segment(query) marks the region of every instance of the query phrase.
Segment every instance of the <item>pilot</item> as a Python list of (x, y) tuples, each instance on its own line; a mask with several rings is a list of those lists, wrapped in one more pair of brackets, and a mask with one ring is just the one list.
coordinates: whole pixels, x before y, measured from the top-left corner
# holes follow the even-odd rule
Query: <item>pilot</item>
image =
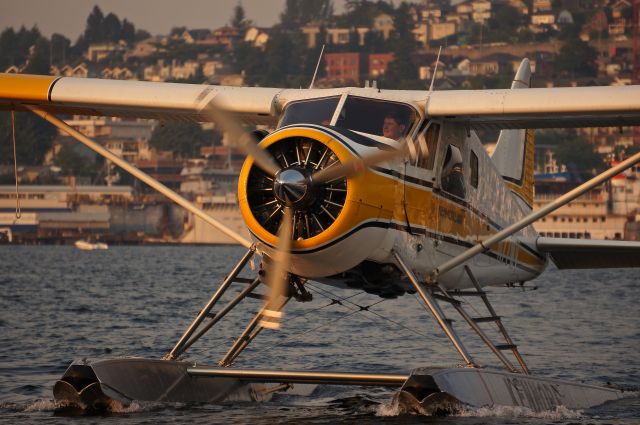
[(447, 151), (441, 175), (442, 175), (441, 182), (442, 189), (454, 195), (464, 199), (466, 194), (466, 190), (464, 181), (463, 162), (462, 156), (460, 150), (456, 147), (449, 145)]
[(395, 140), (397, 140), (404, 136), (407, 126), (407, 122), (406, 118), (399, 113), (395, 111), (391, 111), (385, 115), (383, 123), (382, 132), (382, 136)]

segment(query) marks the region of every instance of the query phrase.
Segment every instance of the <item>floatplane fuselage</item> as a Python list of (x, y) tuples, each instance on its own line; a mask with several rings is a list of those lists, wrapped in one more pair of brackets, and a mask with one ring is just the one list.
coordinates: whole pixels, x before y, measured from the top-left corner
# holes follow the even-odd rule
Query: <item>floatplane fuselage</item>
[[(291, 273), (325, 283), (363, 289), (385, 296), (394, 296), (413, 289), (395, 265), (394, 252), (399, 253), (419, 279), (423, 279), (441, 263), (479, 242), (529, 213), (532, 194), (526, 200), (511, 188), (499, 174), (475, 133), (467, 134), (461, 126), (449, 126), (425, 118), (414, 125), (416, 135), (412, 137), (417, 155), (399, 158), (379, 164), (354, 178), (335, 181), (325, 187), (304, 187), (306, 170), (319, 169), (336, 161), (349, 162), (385, 149), (397, 149), (398, 142), (329, 125), (289, 125), (266, 136), (260, 145), (273, 152), (285, 171), (299, 172), (303, 196), (298, 204), (293, 204), (295, 233), (291, 251)], [(530, 280), (539, 275), (547, 264), (547, 255), (536, 250), (534, 228), (526, 227), (521, 232), (444, 275), (439, 282), (448, 289), (471, 288), (472, 282), (462, 268), (467, 265), (481, 285), (499, 285)], [(277, 229), (281, 221), (285, 200), (279, 199), (274, 181), (263, 174), (248, 160), (241, 173), (238, 193), (242, 214), (259, 247), (268, 254), (275, 245)], [(428, 153), (421, 150), (420, 144), (428, 145)]]

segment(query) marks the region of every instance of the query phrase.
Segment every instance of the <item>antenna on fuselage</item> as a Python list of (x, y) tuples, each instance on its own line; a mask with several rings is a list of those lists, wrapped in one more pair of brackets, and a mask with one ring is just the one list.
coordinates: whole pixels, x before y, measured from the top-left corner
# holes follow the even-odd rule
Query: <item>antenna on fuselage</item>
[(309, 89), (312, 89), (314, 85), (314, 84), (317, 74), (321, 61), (323, 53), (325, 48), (325, 44), (323, 44), (315, 69), (312, 79), (311, 83), (310, 84)]
[(436, 63), (432, 77), (429, 89), (429, 92), (432, 92), (435, 80), (437, 74), (437, 70), (438, 68), (440, 55), (442, 50), (442, 46), (440, 46), (436, 61)]

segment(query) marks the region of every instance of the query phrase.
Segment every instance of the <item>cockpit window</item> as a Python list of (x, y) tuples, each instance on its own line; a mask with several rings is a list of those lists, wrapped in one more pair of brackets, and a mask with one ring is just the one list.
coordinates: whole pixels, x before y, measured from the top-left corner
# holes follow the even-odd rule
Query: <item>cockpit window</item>
[(396, 140), (407, 134), (415, 120), (416, 114), (414, 110), (409, 106), (405, 104), (394, 102), (376, 100), (369, 98), (365, 98), (354, 96), (348, 96), (340, 113), (336, 126), (356, 131), (387, 137)]
[(282, 127), (294, 124), (316, 124), (329, 125), (341, 96), (332, 96), (334, 97), (319, 98), (292, 102), (286, 107), (282, 118), (278, 127)]

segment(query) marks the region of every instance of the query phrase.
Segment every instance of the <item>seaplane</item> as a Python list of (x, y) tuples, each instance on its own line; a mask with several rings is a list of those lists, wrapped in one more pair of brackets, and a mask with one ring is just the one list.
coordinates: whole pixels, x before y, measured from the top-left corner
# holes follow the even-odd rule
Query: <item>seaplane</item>
[[(298, 383), (397, 387), (393, 401), (412, 413), (454, 412), (462, 406), (522, 406), (539, 412), (562, 406), (578, 410), (622, 397), (620, 390), (533, 375), (490, 300), (485, 287), (520, 284), (538, 277), (552, 261), (559, 268), (640, 267), (640, 243), (541, 237), (531, 224), (640, 161), (639, 152), (535, 211), (532, 207), (534, 187), (534, 128), (640, 125), (640, 86), (530, 88), (531, 67), (524, 58), (509, 89), (440, 91), (430, 88), (423, 90), (386, 90), (373, 84), (357, 87), (295, 89), (201, 85), (9, 74), (0, 74), (0, 110), (31, 111), (247, 248), (164, 358), (112, 358), (74, 361), (53, 388), (55, 400), (91, 410), (101, 410), (135, 401), (218, 402), (243, 395), (257, 401)], [(287, 325), (286, 305), (291, 301), (305, 302), (311, 295), (304, 286), (309, 282), (336, 287), (357, 288), (384, 298), (416, 294), (461, 357), (459, 367), (440, 367), (433, 363), (401, 374), (234, 368), (235, 360), (262, 331), (275, 332)], [(195, 205), (66, 123), (62, 117), (70, 114), (213, 122), (248, 154), (238, 181), (238, 203), (252, 240), (225, 227)], [(264, 302), (216, 365), (184, 360), (186, 351), (257, 290)], [(445, 314), (445, 306), (494, 354), (498, 367), (479, 364)], [(477, 130), (500, 129), (495, 149), (490, 156), (480, 141)], [(486, 316), (467, 312), (465, 296), (483, 302)], [(223, 306), (218, 304), (232, 284), (245, 286)], [(252, 270), (253, 258), (260, 258), (260, 267)], [(259, 124), (271, 130), (246, 130)], [(493, 326), (498, 339), (490, 334), (486, 326)]]

